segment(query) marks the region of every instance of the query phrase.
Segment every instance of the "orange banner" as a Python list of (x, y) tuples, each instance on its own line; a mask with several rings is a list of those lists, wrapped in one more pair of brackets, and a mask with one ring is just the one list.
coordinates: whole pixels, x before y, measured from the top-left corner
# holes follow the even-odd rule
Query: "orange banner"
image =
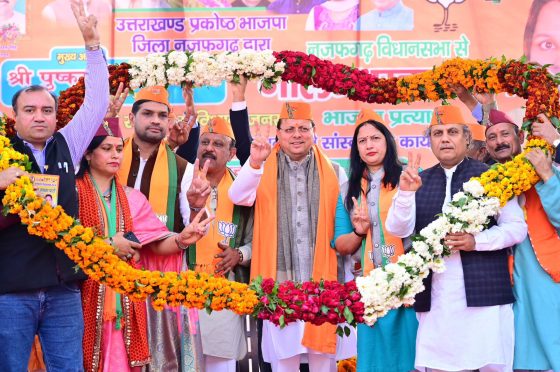
[[(97, 15), (104, 49), (110, 64), (144, 56), (149, 53), (173, 50), (207, 51), (237, 51), (243, 49), (266, 50), (297, 50), (351, 66), (366, 69), (380, 77), (398, 77), (427, 70), (447, 59), (455, 57), (472, 58), (502, 57), (517, 58), (524, 54), (539, 63), (555, 63), (559, 48), (555, 43), (556, 17), (560, 12), (560, 3), (538, 1), (530, 15), (531, 1), (470, 0), (465, 2), (450, 0), (328, 0), (274, 0), (201, 0), (197, 1), (129, 0), (86, 0), (88, 12)], [(0, 1), (0, 68), (2, 79), (0, 90), (0, 110), (11, 115), (11, 98), (17, 90), (30, 84), (41, 84), (56, 92), (65, 89), (83, 75), (85, 66), (82, 41), (67, 1), (27, 0)], [(273, 139), (281, 101), (302, 100), (312, 103), (314, 120), (317, 124), (317, 142), (333, 159), (348, 159), (356, 113), (365, 105), (313, 88), (308, 89), (294, 84), (280, 83), (270, 90), (259, 91), (257, 83), (251, 83), (246, 94), (252, 126), (263, 126)], [(368, 105), (380, 114), (389, 125), (403, 156), (410, 150), (423, 152), (423, 167), (434, 163), (424, 131), (431, 118), (431, 109), (438, 103), (416, 103), (408, 105)], [(195, 89), (195, 100), (202, 126), (214, 115), (227, 115), (232, 100), (225, 82), (219, 87)], [(523, 99), (501, 95), (498, 99), (500, 109), (517, 112), (523, 105)], [(177, 113), (182, 111), (181, 89), (173, 86), (170, 90), (170, 99)], [(130, 97), (120, 115), (126, 118), (132, 102)]]

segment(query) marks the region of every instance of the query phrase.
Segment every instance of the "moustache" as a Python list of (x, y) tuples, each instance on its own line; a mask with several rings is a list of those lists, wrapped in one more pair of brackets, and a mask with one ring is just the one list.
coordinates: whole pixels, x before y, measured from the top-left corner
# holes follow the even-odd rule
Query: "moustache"
[(495, 151), (500, 151), (504, 149), (509, 149), (510, 147), (510, 145), (508, 144), (501, 144), (496, 147)]
[(203, 154), (202, 153), (202, 158), (204, 158), (216, 160), (216, 156), (214, 154), (207, 152)]

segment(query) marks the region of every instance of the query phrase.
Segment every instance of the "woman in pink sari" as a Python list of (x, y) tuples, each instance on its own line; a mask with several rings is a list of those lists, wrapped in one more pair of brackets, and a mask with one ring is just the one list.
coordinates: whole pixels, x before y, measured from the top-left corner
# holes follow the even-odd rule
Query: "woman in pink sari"
[[(79, 214), (82, 225), (96, 227), (99, 234), (106, 236), (120, 258), (129, 262), (132, 266), (145, 268), (153, 265), (157, 261), (157, 267), (176, 271), (180, 269), (182, 251), (177, 249), (190, 245), (202, 237), (211, 218), (200, 222), (202, 211), (194, 221), (179, 234), (168, 231), (165, 225), (154, 214), (149, 203), (141, 192), (121, 185), (115, 177), (123, 157), (123, 142), (118, 124), (118, 119), (110, 119), (98, 131), (87, 150), (80, 166), (77, 181), (79, 200)], [(135, 302), (105, 286), (88, 278), (82, 288), (82, 299), (84, 315), (84, 367), (86, 371), (134, 371), (149, 363), (151, 354), (148, 350), (145, 302)], [(161, 254), (171, 254), (168, 256), (157, 256), (149, 251), (154, 250)]]

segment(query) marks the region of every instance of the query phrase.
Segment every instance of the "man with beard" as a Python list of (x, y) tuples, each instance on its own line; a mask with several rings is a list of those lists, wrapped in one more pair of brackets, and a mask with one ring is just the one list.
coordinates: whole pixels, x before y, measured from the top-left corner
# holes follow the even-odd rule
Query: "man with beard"
[[(236, 206), (230, 200), (227, 194), (234, 179), (234, 172), (226, 165), (236, 154), (234, 135), (231, 126), (223, 118), (215, 117), (203, 128), (192, 180), (187, 195), (192, 219), (203, 208), (215, 218), (211, 224), (207, 234), (194, 245), (188, 247), (188, 263), (191, 270), (210, 273), (219, 276), (224, 276), (230, 280), (248, 281), (248, 273), (244, 274), (243, 266), (248, 266), (251, 259), (252, 221), (252, 208)], [(228, 310), (224, 310), (208, 314), (204, 309), (198, 312), (200, 331), (200, 340), (202, 348), (202, 362), (205, 371), (236, 372), (236, 361), (243, 359), (248, 350), (244, 329), (244, 318)]]
[[(192, 171), (187, 171), (188, 162), (174, 153), (164, 140), (168, 131), (170, 108), (167, 91), (163, 86), (146, 87), (137, 92), (129, 118), (134, 130), (134, 136), (125, 141), (123, 161), (119, 173), (119, 177), (122, 183), (139, 190), (145, 195), (158, 218), (172, 231), (179, 232), (188, 223), (189, 209), (186, 194)], [(166, 309), (157, 313), (149, 303), (147, 307), (149, 345), (152, 359), (150, 365), (151, 369), (160, 370), (164, 367), (170, 370), (180, 370), (181, 354), (180, 339), (177, 325), (180, 321), (178, 316), (179, 312)], [(151, 260), (153, 266), (145, 268), (151, 270), (180, 271), (182, 267), (180, 255)], [(187, 112), (194, 112), (191, 89), (185, 88), (184, 93)]]
[[(251, 265), (251, 277), (261, 276), (282, 282), (289, 280), (304, 282), (313, 279), (337, 280), (343, 272), (338, 269), (336, 252), (329, 247), (334, 235), (334, 216), (340, 183), (347, 182), (345, 171), (329, 160), (314, 142), (314, 127), (310, 104), (298, 102), (284, 102), (277, 126), (278, 141), (272, 151), (267, 137), (258, 136), (252, 141), (249, 160), (245, 163), (229, 191), (230, 198), (236, 204), (250, 206), (255, 205), (255, 226), (253, 240), (254, 247)], [(336, 337), (334, 325), (326, 324), (319, 326), (297, 322), (280, 329), (266, 319), (263, 323), (262, 348), (264, 360), (271, 363), (273, 371), (298, 371), (301, 359), (306, 358), (309, 362), (309, 371), (336, 371), (336, 356), (355, 355), (355, 345), (348, 345), (350, 341)]]
[[(551, 156), (536, 148), (525, 156), (534, 167), (541, 180), (519, 199), (525, 211), (528, 230), (528, 236), (514, 248), (514, 271), (513, 275), (515, 302), (514, 306), (515, 322), (515, 349), (514, 368), (526, 370), (560, 370), (560, 315), (558, 311), (560, 304), (560, 235), (560, 212), (558, 208), (560, 204), (560, 171), (552, 165)], [(504, 163), (521, 152), (521, 145), (524, 139), (524, 132), (503, 112), (492, 110), (486, 132), (489, 154), (500, 163)], [(544, 115), (539, 115), (540, 122), (532, 123), (532, 135), (541, 135), (546, 139), (554, 136), (554, 127)]]
[[(420, 370), (443, 371), (479, 370), (483, 372), (490, 371), (511, 371), (513, 360), (513, 313), (511, 305), (514, 301), (508, 269), (509, 247), (524, 240), (527, 231), (522, 212), (516, 200), (512, 200), (503, 207), (487, 229), (473, 236), (467, 233), (450, 233), (445, 237), (444, 244), (451, 249), (451, 255), (445, 259), (446, 269), (443, 273), (432, 273), (424, 280), (425, 290), (416, 296), (414, 307), (418, 314), (419, 326), (417, 335), (415, 367)], [(471, 177), (479, 176), (489, 168), (481, 162), (465, 157), (471, 134), (459, 108), (454, 106), (435, 107), (428, 133), (432, 150), (439, 163), (419, 174), (416, 166), (409, 166), (401, 175), (397, 194), (388, 213), (386, 227), (389, 232), (400, 237), (409, 237), (414, 231), (419, 232), (433, 221), (443, 208)], [(419, 164), (418, 159), (410, 158), (408, 164)]]

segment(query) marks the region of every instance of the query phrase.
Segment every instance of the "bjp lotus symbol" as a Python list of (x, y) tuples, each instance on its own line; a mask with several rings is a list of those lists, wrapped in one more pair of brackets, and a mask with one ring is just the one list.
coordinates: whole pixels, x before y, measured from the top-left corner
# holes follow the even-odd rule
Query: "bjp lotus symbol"
[(228, 244), (228, 240), (233, 237), (235, 236), (237, 225), (223, 221), (218, 221), (218, 230), (220, 234), (220, 235), (224, 236), (224, 240), (221, 242), (224, 244)]

